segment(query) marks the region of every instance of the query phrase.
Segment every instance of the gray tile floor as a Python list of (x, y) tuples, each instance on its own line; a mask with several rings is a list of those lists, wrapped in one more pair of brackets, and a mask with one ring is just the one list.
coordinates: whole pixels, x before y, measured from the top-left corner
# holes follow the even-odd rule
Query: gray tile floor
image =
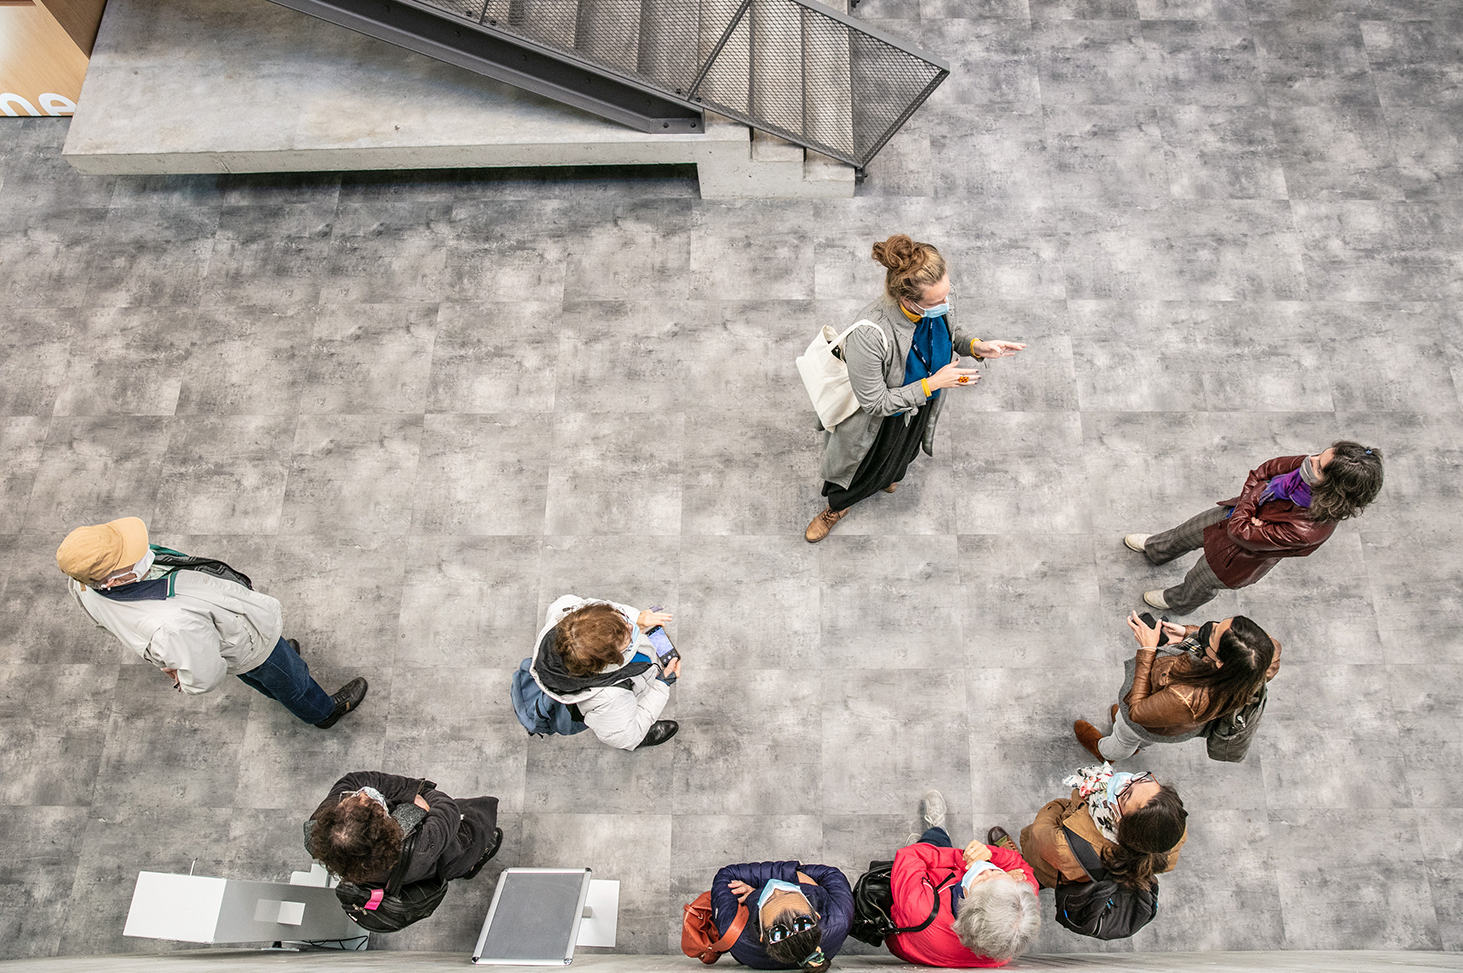
[[(305, 865), (297, 825), (340, 771), (374, 767), (430, 775), (451, 793), (499, 795), (507, 841), (498, 864), (585, 864), (622, 881), (622, 948), (673, 951), (680, 908), (729, 860), (794, 855), (855, 870), (898, 845), (926, 786), (951, 798), (955, 832), (1024, 824), (1083, 756), (1069, 735), (1073, 717), (1098, 718), (1115, 694), (1130, 645), (1121, 619), (1142, 589), (1177, 578), (1121, 550), (1124, 530), (1162, 528), (1227, 494), (1256, 461), (1354, 436), (1387, 451), (1385, 495), (1317, 554), (1212, 607), (1250, 614), (1286, 642), (1286, 659), (1255, 754), (1239, 767), (1206, 762), (1200, 744), (1154, 750), (1144, 763), (1178, 785), (1194, 815), (1181, 867), (1164, 881), (1164, 916), (1122, 949), (1463, 948), (1460, 571), (1463, 353), (1463, 25), (1451, 0), (865, 0), (858, 13), (947, 55), (957, 72), (875, 163), (856, 200), (702, 203), (689, 171), (382, 174), (298, 177), (84, 178), (58, 159), (65, 121), (0, 119), (0, 640), (0, 957), (157, 949), (119, 935), (135, 871), (150, 868), (276, 880)], [(818, 503), (817, 439), (791, 362), (817, 323), (843, 323), (880, 286), (869, 243), (901, 229), (940, 244), (981, 333), (1030, 343), (947, 408), (935, 459), (921, 459), (901, 492), (863, 504), (817, 548), (799, 536)], [(146, 517), (160, 542), (228, 558), (278, 597), (322, 682), (364, 672), (373, 685), (364, 709), (328, 733), (305, 727), (243, 685), (185, 701), (70, 606), (51, 554), (69, 527), (127, 514)], [(505, 686), (551, 599), (565, 591), (672, 607), (688, 668), (669, 712), (684, 725), (674, 746), (625, 755), (580, 738), (530, 741), (512, 718)], [(492, 871), (386, 947), (467, 950), (492, 892)], [(1093, 950), (1048, 922), (1043, 951)]]

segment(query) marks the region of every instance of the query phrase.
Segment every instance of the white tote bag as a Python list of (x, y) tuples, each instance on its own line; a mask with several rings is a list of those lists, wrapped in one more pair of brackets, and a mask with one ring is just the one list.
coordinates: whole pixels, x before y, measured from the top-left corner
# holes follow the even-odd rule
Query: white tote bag
[(859, 409), (859, 404), (851, 386), (846, 363), (834, 354), (835, 349), (840, 349), (851, 332), (862, 325), (872, 328), (880, 335), (881, 344), (887, 351), (887, 337), (878, 325), (868, 320), (859, 320), (840, 334), (825, 325), (814, 338), (803, 355), (796, 359), (797, 368), (824, 429), (831, 430)]

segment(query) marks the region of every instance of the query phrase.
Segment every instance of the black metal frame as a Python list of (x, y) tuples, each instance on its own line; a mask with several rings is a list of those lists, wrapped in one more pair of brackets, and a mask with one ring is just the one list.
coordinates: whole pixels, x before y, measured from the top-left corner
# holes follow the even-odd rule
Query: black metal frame
[(518, 35), (504, 33), (439, 8), (409, 0), (273, 0), (279, 4), (326, 21), (579, 108), (648, 133), (699, 133), (704, 131), (704, 115), (699, 107), (612, 73), (602, 65), (569, 59), (563, 52), (535, 45)]
[[(931, 76), (921, 92), (909, 99), (903, 110), (864, 147), (830, 145), (805, 132), (794, 131), (754, 112), (751, 97), (755, 57), (748, 53), (748, 110), (721, 103), (702, 89), (729, 40), (747, 20), (755, 0), (742, 0), (687, 88), (665, 89), (647, 78), (499, 26), (497, 19), (488, 19), (486, 3), (477, 19), (422, 0), (273, 0), (295, 10), (536, 93), (648, 133), (698, 133), (705, 130), (705, 108), (862, 169), (950, 73), (948, 64), (870, 25), (811, 0), (779, 0), (803, 8), (801, 22), (805, 30), (812, 14), (849, 30), (895, 50)], [(802, 64), (802, 101), (806, 127), (807, 59)], [(855, 113), (855, 95), (850, 78), (850, 112)], [(850, 132), (857, 125), (851, 113)], [(700, 0), (683, 0), (690, 6)]]

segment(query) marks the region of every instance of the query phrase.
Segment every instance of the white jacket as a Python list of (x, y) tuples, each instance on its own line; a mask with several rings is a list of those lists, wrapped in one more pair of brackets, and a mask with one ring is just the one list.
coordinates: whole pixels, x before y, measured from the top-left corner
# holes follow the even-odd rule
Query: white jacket
[(71, 594), (93, 621), (158, 669), (176, 669), (183, 693), (202, 694), (218, 687), (229, 674), (245, 673), (261, 665), (268, 658), (283, 633), (282, 609), (279, 600), (226, 579), (185, 569), (171, 574), (172, 593), (163, 600), (121, 601), (110, 599), (72, 579), (68, 585)]
[[(613, 747), (632, 751), (642, 742), (651, 725), (658, 720), (669, 698), (669, 686), (657, 678), (661, 671), (657, 664), (631, 680), (633, 691), (613, 686), (594, 688), (562, 695), (550, 691), (541, 683), (538, 668), (538, 653), (545, 637), (565, 615), (596, 600), (565, 594), (549, 607), (545, 624), (536, 638), (531, 673), (546, 695), (563, 703), (577, 705), (583, 715), (584, 721), (600, 740)], [(655, 653), (636, 623), (640, 612), (634, 607), (606, 602), (627, 618), (634, 635), (631, 645), (622, 656), (627, 665), (638, 650), (655, 661)]]

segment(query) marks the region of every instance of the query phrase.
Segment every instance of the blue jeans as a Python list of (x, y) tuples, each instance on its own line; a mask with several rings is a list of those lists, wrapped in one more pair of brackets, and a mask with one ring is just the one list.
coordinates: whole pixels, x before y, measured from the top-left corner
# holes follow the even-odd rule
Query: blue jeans
[(238, 674), (238, 678), (259, 692), (278, 701), (295, 716), (304, 722), (315, 724), (327, 719), (334, 710), (334, 701), (310, 675), (307, 664), (281, 637), (265, 662), (247, 672)]
[(943, 827), (932, 827), (924, 832), (919, 839), (919, 843), (927, 843), (937, 847), (943, 847), (948, 848), (953, 847), (952, 841)]

